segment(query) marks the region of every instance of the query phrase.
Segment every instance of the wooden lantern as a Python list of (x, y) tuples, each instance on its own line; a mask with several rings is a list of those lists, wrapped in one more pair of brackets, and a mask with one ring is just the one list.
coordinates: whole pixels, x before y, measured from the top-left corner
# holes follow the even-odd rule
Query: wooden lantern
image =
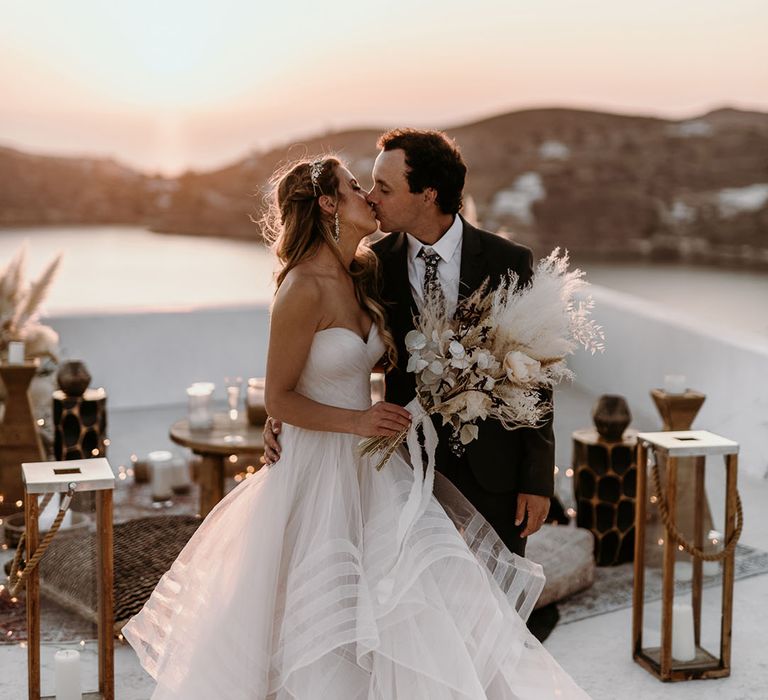
[[(98, 622), (99, 693), (83, 694), (83, 698), (97, 698), (101, 700), (114, 700), (113, 592), (113, 504), (114, 474), (105, 458), (51, 462), (23, 463), (22, 470), (24, 483), (26, 556), (28, 562), (39, 546), (39, 533), (38, 524), (40, 495), (52, 493), (94, 492), (96, 496), (96, 529), (98, 540)], [(40, 586), (38, 569), (34, 568), (26, 578), (26, 605), (28, 644), (28, 700), (41, 700), (40, 657)]]
[[(735, 546), (741, 531), (742, 515), (737, 489), (737, 458), (739, 447), (737, 443), (706, 431), (674, 431), (638, 434), (637, 451), (638, 478), (635, 529), (635, 553), (633, 607), (633, 659), (662, 681), (670, 681), (724, 677), (730, 675), (731, 635)], [(663, 537), (658, 542), (663, 548), (660, 647), (643, 646), (644, 590), (646, 571), (645, 551), (648, 495), (648, 469), (646, 465), (651, 465), (653, 480), (652, 499), (659, 509), (664, 524)], [(704, 482), (706, 456), (724, 456), (726, 468), (725, 535), (722, 550), (715, 554), (704, 550), (704, 509), (706, 504)], [(702, 647), (703, 560), (722, 559), (722, 590), (719, 625), (719, 649), (715, 654)], [(678, 464), (683, 457), (695, 459), (695, 504), (693, 542), (687, 541), (676, 524), (677, 508)], [(675, 604), (675, 570), (676, 553), (682, 549), (689, 552), (693, 558), (690, 592), (679, 593), (678, 601), (690, 594), (691, 603)], [(659, 467), (663, 462), (666, 470), (665, 488), (661, 486)], [(673, 654), (673, 638), (678, 648), (690, 650)], [(718, 629), (716, 620), (710, 627)]]

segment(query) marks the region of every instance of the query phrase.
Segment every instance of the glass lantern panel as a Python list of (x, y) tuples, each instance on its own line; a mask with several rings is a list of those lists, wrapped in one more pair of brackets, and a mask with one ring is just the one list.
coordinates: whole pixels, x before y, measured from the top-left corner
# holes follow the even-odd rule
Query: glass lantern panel
[[(44, 555), (39, 567), (41, 611), (40, 630), (41, 696), (56, 697), (57, 679), (68, 687), (76, 684), (85, 699), (98, 692), (98, 629), (97, 624), (99, 568), (98, 563), (98, 539), (96, 535), (96, 492), (75, 493), (61, 526)], [(58, 510), (59, 495), (54, 495), (49, 505), (40, 517), (40, 541), (49, 528)]]
[[(720, 655), (722, 599), (722, 564), (718, 562), (698, 562), (678, 544), (674, 543), (674, 592), (672, 614), (672, 669), (684, 669), (689, 666), (717, 665)], [(692, 457), (678, 460), (675, 508), (675, 520), (677, 527), (687, 542), (701, 545), (706, 552), (721, 551), (725, 526), (725, 498), (726, 476), (723, 457), (717, 456), (703, 460), (703, 470)], [(653, 660), (660, 661), (663, 581), (662, 566), (666, 534), (653, 484), (652, 469), (649, 463), (645, 549), (643, 649)], [(663, 456), (657, 453), (662, 484), (662, 496), (667, 498), (666, 466)], [(696, 584), (700, 567), (700, 585)]]

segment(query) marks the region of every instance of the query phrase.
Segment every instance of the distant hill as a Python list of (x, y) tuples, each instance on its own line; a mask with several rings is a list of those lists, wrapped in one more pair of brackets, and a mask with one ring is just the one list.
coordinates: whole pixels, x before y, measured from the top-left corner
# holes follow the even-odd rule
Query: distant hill
[[(557, 244), (570, 249), (576, 258), (637, 258), (768, 267), (768, 113), (722, 108), (692, 119), (678, 121), (571, 109), (548, 108), (512, 112), (445, 130), (458, 142), (470, 169), (466, 191), (473, 198), (481, 225), (507, 234), (543, 253)], [(266, 181), (277, 165), (289, 159), (326, 150), (338, 151), (364, 183), (369, 181), (379, 129), (361, 129), (319, 135), (296, 144), (253, 154), (225, 168), (208, 172), (189, 172), (177, 178), (150, 177), (108, 160), (42, 157), (0, 147), (0, 226), (81, 223), (137, 223), (168, 232), (258, 239), (260, 230), (248, 217), (260, 213)]]

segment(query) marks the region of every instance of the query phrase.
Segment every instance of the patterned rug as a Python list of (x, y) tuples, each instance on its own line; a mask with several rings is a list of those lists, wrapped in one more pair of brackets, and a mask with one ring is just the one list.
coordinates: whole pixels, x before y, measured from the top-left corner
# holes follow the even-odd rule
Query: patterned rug
[[(612, 567), (597, 567), (595, 581), (592, 587), (558, 603), (559, 624), (565, 624), (626, 608), (632, 607), (633, 574), (633, 563), (627, 563)], [(743, 545), (736, 545), (735, 580), (768, 573), (768, 552)], [(660, 570), (646, 569), (645, 586), (645, 601), (661, 600), (662, 577)], [(706, 589), (721, 585), (721, 575), (704, 577), (703, 585)], [(691, 582), (676, 582), (676, 594), (690, 591)]]

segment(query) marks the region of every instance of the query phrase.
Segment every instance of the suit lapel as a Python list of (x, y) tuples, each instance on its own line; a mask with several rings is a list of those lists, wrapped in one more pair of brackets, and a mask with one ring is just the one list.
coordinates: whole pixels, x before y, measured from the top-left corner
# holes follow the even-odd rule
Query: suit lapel
[(394, 306), (390, 311), (393, 324), (400, 329), (412, 329), (412, 319), (417, 310), (417, 306), (412, 294), (408, 275), (407, 242), (406, 233), (397, 233), (398, 239), (390, 251), (385, 262), (384, 269), (388, 302), (394, 302)]
[(460, 300), (469, 296), (477, 289), (488, 275), (484, 259), (484, 252), (480, 236), (476, 234), (476, 230), (462, 217), (463, 228), (460, 273), (459, 294)]

